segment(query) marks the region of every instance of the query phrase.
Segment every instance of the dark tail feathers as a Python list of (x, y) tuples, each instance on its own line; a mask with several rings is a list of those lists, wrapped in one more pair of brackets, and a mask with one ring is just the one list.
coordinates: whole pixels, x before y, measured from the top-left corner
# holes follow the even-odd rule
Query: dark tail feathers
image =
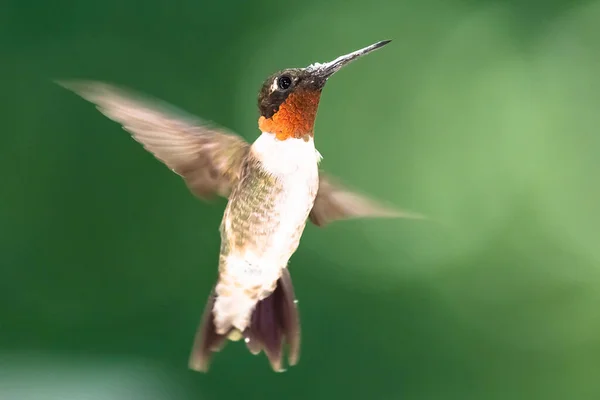
[[(288, 363), (291, 367), (298, 362), (300, 346), (300, 328), (299, 317), (292, 282), (288, 269), (284, 268), (275, 290), (270, 296), (258, 302), (253, 312), (250, 325), (242, 334), (251, 353), (258, 355), (261, 351), (265, 352), (274, 371), (283, 372), (283, 350), (285, 343), (288, 348)], [(196, 334), (188, 366), (195, 371), (208, 372), (213, 351), (218, 352), (223, 348), (230, 332), (226, 335), (220, 335), (216, 333), (212, 312), (215, 300), (215, 294), (213, 290), (207, 302), (201, 322)]]

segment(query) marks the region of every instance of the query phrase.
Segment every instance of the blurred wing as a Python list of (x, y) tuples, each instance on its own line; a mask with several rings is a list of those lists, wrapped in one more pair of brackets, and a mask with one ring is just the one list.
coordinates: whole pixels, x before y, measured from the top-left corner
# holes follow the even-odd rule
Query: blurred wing
[(95, 105), (104, 115), (118, 123), (159, 160), (184, 179), (190, 191), (200, 198), (210, 199), (215, 193), (226, 198), (238, 180), (241, 167), (250, 146), (244, 139), (223, 129), (209, 126), (203, 121), (191, 116), (187, 116), (181, 111), (169, 105), (105, 83), (86, 81), (61, 81), (57, 83)]
[(366, 196), (350, 190), (321, 172), (319, 177), (320, 181), (318, 192), (314, 205), (309, 215), (310, 221), (317, 226), (322, 227), (332, 222), (337, 220), (359, 218), (407, 218), (420, 219), (425, 217), (417, 214), (401, 211), (384, 205)]

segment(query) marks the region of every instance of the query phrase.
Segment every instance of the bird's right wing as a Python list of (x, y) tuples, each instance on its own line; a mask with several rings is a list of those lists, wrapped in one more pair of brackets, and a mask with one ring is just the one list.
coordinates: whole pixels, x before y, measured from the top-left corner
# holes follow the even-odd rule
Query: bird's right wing
[(57, 83), (92, 103), (107, 117), (121, 124), (126, 131), (147, 150), (172, 170), (183, 178), (191, 192), (203, 199), (209, 199), (216, 194), (227, 198), (232, 188), (240, 178), (241, 166), (250, 147), (249, 143), (239, 136), (228, 132), (221, 128), (212, 127), (195, 117), (187, 116), (181, 111), (167, 104), (106, 83), (89, 81), (59, 81)]

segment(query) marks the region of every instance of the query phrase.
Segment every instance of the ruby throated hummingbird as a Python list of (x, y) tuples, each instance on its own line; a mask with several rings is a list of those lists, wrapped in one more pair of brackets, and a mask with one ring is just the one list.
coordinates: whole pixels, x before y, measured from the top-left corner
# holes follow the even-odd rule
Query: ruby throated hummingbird
[(194, 370), (207, 372), (212, 352), (220, 351), (227, 339), (237, 340), (243, 337), (249, 350), (256, 355), (264, 350), (274, 371), (283, 371), (282, 352), (284, 343), (288, 348), (288, 363), (293, 366), (298, 361), (300, 345), (300, 325), (294, 292), (287, 264), (297, 247), (308, 220), (321, 227), (335, 220), (362, 217), (407, 217), (416, 216), (383, 205), (345, 187), (317, 169), (321, 156), (314, 146), (314, 125), (322, 89), (332, 75), (350, 62), (389, 43), (382, 41), (323, 64), (316, 63), (304, 68), (285, 69), (270, 76), (264, 83), (258, 97), (260, 135), (251, 145), (239, 136), (192, 117), (184, 117), (173, 109), (127, 90), (103, 83), (87, 81), (62, 81), (58, 83), (96, 105), (103, 114), (117, 122), (158, 159), (184, 179), (191, 192), (203, 200), (219, 194), (228, 200), (220, 228), (221, 240), (217, 282), (210, 295), (193, 345), (189, 365)]

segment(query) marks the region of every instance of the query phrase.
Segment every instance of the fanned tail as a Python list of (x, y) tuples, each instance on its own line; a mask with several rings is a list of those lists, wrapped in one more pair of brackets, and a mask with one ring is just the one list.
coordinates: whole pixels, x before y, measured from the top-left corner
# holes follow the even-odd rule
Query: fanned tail
[(217, 296), (213, 289), (207, 302), (201, 322), (196, 334), (188, 366), (193, 370), (204, 372), (208, 371), (213, 353), (221, 350), (224, 346), (228, 337), (234, 340), (243, 337), (249, 350), (253, 355), (264, 351), (274, 371), (279, 372), (284, 371), (283, 362), (284, 347), (287, 347), (287, 357), (290, 367), (298, 363), (300, 352), (300, 324), (293, 286), (288, 268), (284, 268), (273, 293), (257, 303), (250, 320), (250, 324), (241, 335), (233, 328), (223, 335), (217, 334), (214, 322), (213, 308)]

